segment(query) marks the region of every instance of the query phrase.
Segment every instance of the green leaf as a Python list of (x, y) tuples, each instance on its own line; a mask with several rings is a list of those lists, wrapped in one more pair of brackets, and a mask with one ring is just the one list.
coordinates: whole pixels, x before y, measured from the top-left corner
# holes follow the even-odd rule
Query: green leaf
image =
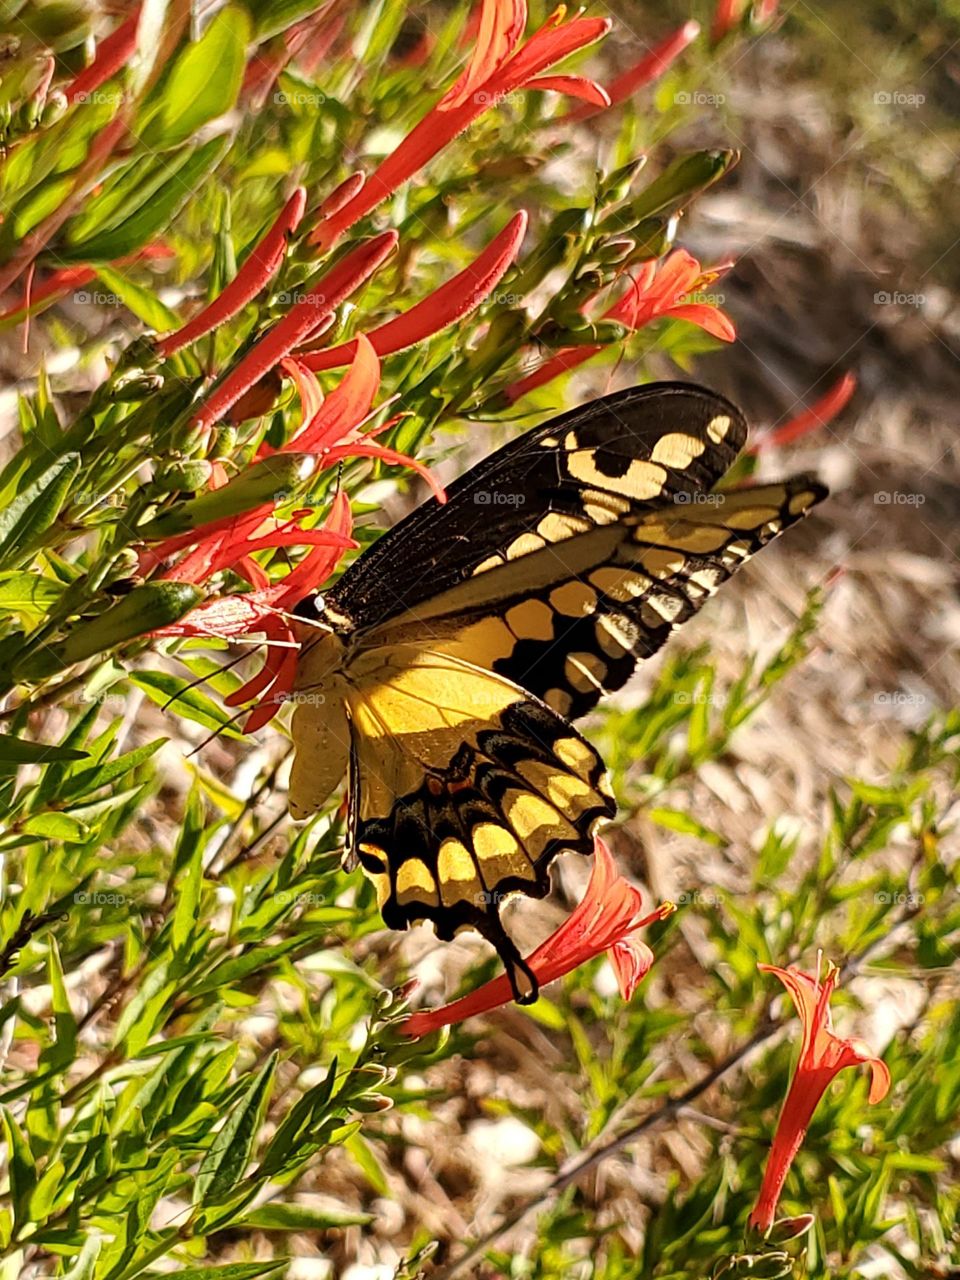
[(34, 573), (17, 572), (0, 575), (0, 612), (20, 617), (27, 625), (35, 625), (47, 612), (50, 606), (56, 603), (64, 589), (61, 583)]
[(164, 744), (165, 739), (159, 739), (133, 750), (103, 764), (76, 772), (66, 779), (60, 792), (60, 798), (75, 800), (79, 797), (86, 796), (106, 785), (116, 782), (139, 767), (154, 755)]
[(12, 1114), (4, 1105), (0, 1111), (7, 1144), (7, 1170), (10, 1186), (10, 1197), (13, 1206), (15, 1229), (29, 1221), (28, 1214), (29, 1199), (37, 1183), (37, 1170), (33, 1155), (23, 1134)]
[[(199, 838), (192, 840), (190, 855), (185, 861), (178, 857), (176, 874), (177, 900), (173, 918), (171, 935), (174, 952), (180, 952), (187, 946), (198, 924), (203, 871), (203, 852), (205, 842)], [(195, 786), (191, 791), (187, 805), (187, 816), (184, 823), (184, 833), (194, 832), (200, 835), (203, 830), (203, 804), (198, 790)]]
[(256, 1280), (260, 1277), (268, 1277), (282, 1274), (288, 1267), (289, 1259), (282, 1259), (256, 1263), (235, 1263), (219, 1266), (179, 1269), (174, 1273), (178, 1280)]
[(194, 1185), (192, 1202), (196, 1206), (205, 1206), (228, 1195), (242, 1178), (248, 1164), (269, 1094), (277, 1061), (275, 1052), (259, 1071), (216, 1135), (200, 1166)]
[(327, 1201), (325, 1197), (322, 1204), (305, 1204), (278, 1202), (265, 1204), (247, 1214), (234, 1224), (237, 1228), (247, 1227), (281, 1231), (321, 1230), (352, 1225), (363, 1225), (373, 1220), (373, 1214), (352, 1211), (332, 1199)]
[(661, 827), (682, 834), (691, 835), (712, 845), (721, 848), (726, 847), (729, 842), (719, 833), (701, 823), (690, 814), (667, 807), (656, 807), (649, 810), (648, 816)]
[(227, 112), (235, 103), (243, 77), (247, 45), (251, 37), (251, 21), (245, 9), (232, 5), (221, 10), (198, 42), (186, 46), (164, 83), (160, 100), (140, 130), (141, 141), (150, 149), (163, 149), (177, 145), (193, 135), (201, 126)]
[(197, 688), (191, 688), (189, 681), (164, 672), (146, 671), (130, 675), (131, 682), (141, 688), (153, 702), (162, 707), (169, 707), (170, 711), (234, 739), (242, 739), (244, 735), (232, 726), (230, 714), (221, 708)]
[(0, 733), (0, 761), (18, 764), (34, 763), (41, 764), (49, 764), (54, 762), (86, 759), (90, 757), (86, 751), (54, 745), (29, 741), (12, 735)]
[(165, 230), (181, 208), (223, 159), (230, 145), (230, 137), (218, 137), (198, 148), (152, 200), (148, 201), (118, 227), (71, 244), (67, 233), (68, 243), (58, 247), (58, 261), (64, 265), (85, 262), (107, 262), (134, 253), (153, 237)]
[(129, 279), (119, 271), (101, 264), (97, 272), (100, 281), (139, 319), (151, 328), (163, 332), (175, 329), (179, 326), (179, 320), (173, 311), (162, 303), (153, 290), (140, 285)]
[(59, 459), (21, 492), (0, 513), (0, 567), (10, 565), (23, 558), (31, 543), (51, 526), (59, 513), (74, 478), (79, 470), (80, 458), (77, 453), (68, 453)]
[(80, 843), (87, 837), (88, 829), (83, 823), (63, 813), (47, 812), (30, 816), (20, 825), (23, 833), (66, 842)]

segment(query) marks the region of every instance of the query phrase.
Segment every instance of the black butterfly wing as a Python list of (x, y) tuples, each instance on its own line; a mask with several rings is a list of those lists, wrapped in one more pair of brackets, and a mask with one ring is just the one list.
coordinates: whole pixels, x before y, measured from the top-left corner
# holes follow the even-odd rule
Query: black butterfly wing
[(679, 498), (707, 493), (732, 463), (746, 439), (746, 423), (737, 408), (717, 394), (689, 383), (657, 383), (630, 389), (594, 401), (539, 426), (493, 454), (450, 485), (446, 505), (429, 499), (354, 563), (327, 598), (328, 605), (348, 618), (360, 634), (395, 618), (424, 616), (443, 610), (443, 594), (473, 576), (505, 565), (630, 515), (670, 506)]

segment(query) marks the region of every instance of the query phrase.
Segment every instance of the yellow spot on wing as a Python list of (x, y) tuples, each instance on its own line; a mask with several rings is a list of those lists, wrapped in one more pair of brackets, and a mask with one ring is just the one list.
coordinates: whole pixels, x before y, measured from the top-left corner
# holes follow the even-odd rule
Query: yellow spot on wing
[(685, 563), (685, 558), (682, 552), (657, 549), (652, 549), (641, 554), (641, 562), (652, 576), (659, 579), (669, 577), (681, 570)]
[(536, 532), (551, 543), (562, 541), (589, 530), (591, 525), (588, 520), (568, 513), (550, 512), (539, 521)]
[(437, 860), (437, 868), (441, 899), (444, 906), (449, 906), (461, 900), (478, 902), (482, 888), (477, 876), (476, 867), (470, 853), (461, 842), (449, 836), (440, 845)]
[(408, 858), (401, 865), (397, 873), (396, 886), (398, 904), (403, 905), (411, 901), (419, 901), (434, 906), (438, 905), (438, 900), (435, 880), (429, 869), (423, 861), (417, 858)]
[(590, 586), (578, 581), (569, 581), (553, 589), (550, 594), (550, 605), (559, 612), (569, 617), (579, 617), (591, 611), (595, 607), (597, 599), (596, 593)]
[(503, 803), (509, 824), (523, 843), (529, 847), (532, 842), (536, 848), (541, 848), (550, 840), (556, 838), (576, 838), (576, 830), (556, 808), (540, 797), (529, 792), (512, 791), (507, 793)]
[(478, 564), (473, 573), (474, 575), (479, 574), (500, 566), (506, 562), (500, 554), (494, 554)]
[(556, 688), (552, 688), (544, 694), (544, 702), (560, 715), (565, 717), (569, 715), (573, 705), (573, 700), (568, 691)]
[(658, 464), (636, 460), (632, 461), (623, 475), (615, 476), (606, 475), (598, 466), (596, 449), (578, 448), (575, 433), (569, 432), (564, 444), (570, 451), (565, 455), (566, 467), (572, 476), (583, 483), (628, 496), (636, 501), (652, 498), (659, 495), (666, 480), (666, 471)]
[(731, 424), (731, 418), (727, 415), (718, 415), (709, 422), (706, 429), (708, 438), (715, 443), (721, 443), (725, 438), (729, 431)]
[(578, 738), (570, 736), (560, 739), (555, 742), (552, 749), (559, 759), (570, 768), (579, 773), (585, 772), (593, 768), (597, 762), (595, 754), (585, 743)]
[(651, 455), (651, 461), (676, 469), (684, 469), (706, 450), (706, 443), (702, 440), (684, 433), (668, 433), (657, 440)]
[(518, 877), (532, 881), (537, 880), (535, 871), (515, 836), (503, 827), (492, 823), (480, 823), (473, 829), (472, 838), (475, 853), (480, 863), (483, 880), (492, 889), (501, 881), (509, 877)]
[(512, 561), (542, 549), (546, 544), (543, 538), (531, 533), (522, 533), (508, 547), (506, 553), (508, 560)]
[(582, 693), (589, 693), (603, 688), (603, 680), (606, 674), (606, 668), (598, 656), (587, 652), (580, 652), (567, 656), (564, 665), (564, 677), (573, 689)]
[(505, 616), (505, 621), (514, 635), (521, 639), (551, 640), (553, 633), (553, 612), (547, 604), (537, 599), (530, 599), (509, 609)]
[(617, 602), (624, 602), (639, 596), (652, 584), (650, 579), (631, 571), (608, 567), (602, 567), (593, 571), (589, 576), (589, 581), (600, 593)]

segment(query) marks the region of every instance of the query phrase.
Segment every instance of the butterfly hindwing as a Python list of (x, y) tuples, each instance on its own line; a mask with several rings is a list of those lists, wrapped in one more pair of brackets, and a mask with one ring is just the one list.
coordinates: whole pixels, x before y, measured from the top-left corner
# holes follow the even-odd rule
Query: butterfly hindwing
[(519, 999), (534, 999), (537, 985), (499, 920), (502, 901), (515, 891), (538, 899), (549, 891), (549, 863), (561, 849), (590, 853), (596, 824), (615, 812), (600, 758), (589, 744), (556, 713), (503, 678), (428, 651), (401, 646), (374, 660), (348, 697), (353, 746), (350, 853), (373, 879), (385, 924), (400, 929), (417, 920), (432, 920), (439, 938), (449, 939), (462, 927), (476, 928), (495, 946), (504, 961)]

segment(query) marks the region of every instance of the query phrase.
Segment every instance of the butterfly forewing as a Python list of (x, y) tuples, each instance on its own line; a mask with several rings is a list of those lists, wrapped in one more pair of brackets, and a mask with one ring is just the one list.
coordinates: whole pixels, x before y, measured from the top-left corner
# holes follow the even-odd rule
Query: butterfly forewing
[(687, 384), (655, 384), (620, 392), (549, 421), (491, 455), (450, 486), (445, 506), (431, 498), (385, 536), (344, 574), (329, 600), (362, 631), (397, 618), (407, 621), (445, 611), (444, 593), (470, 578), (517, 563), (536, 552), (621, 520), (625, 516), (672, 504), (677, 497), (707, 493), (729, 467), (745, 441), (746, 426), (738, 410), (721, 396)]

